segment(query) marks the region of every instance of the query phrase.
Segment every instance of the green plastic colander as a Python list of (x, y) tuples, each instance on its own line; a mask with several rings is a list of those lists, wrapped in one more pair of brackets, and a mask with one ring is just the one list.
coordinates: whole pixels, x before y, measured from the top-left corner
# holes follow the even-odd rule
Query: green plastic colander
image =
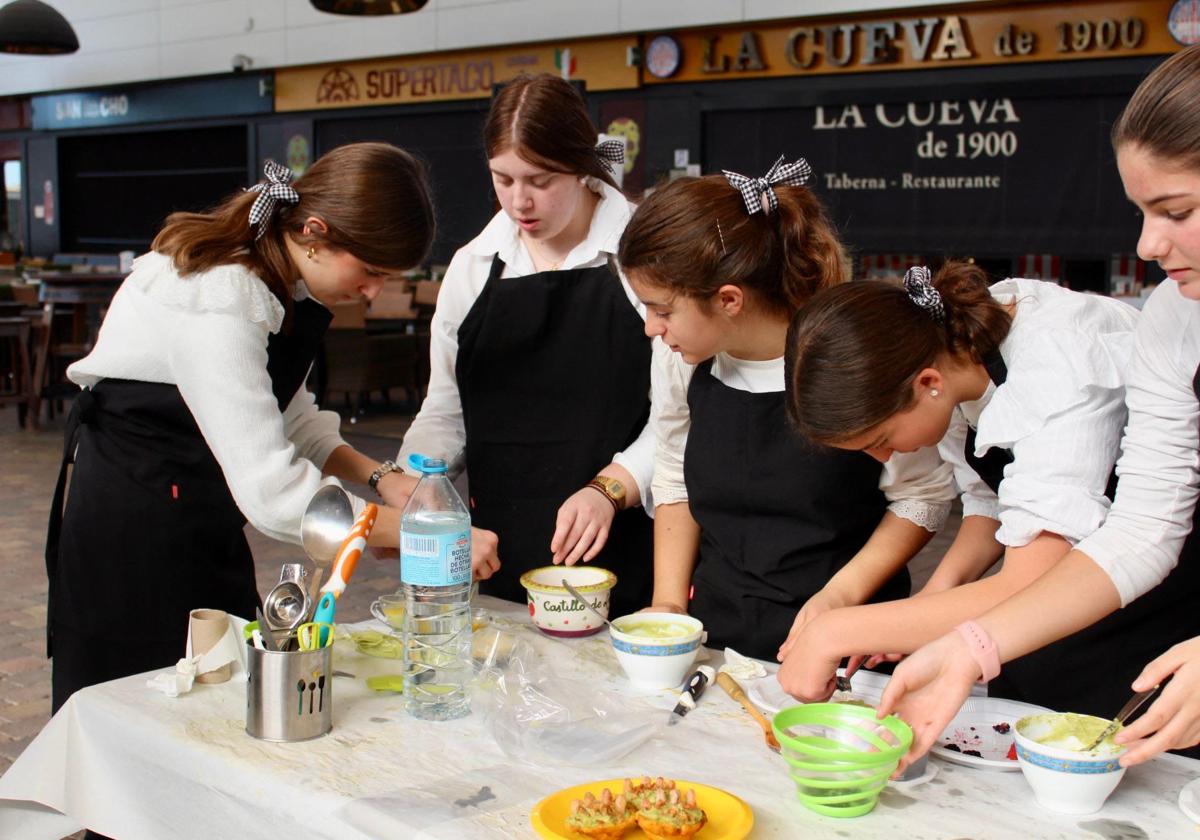
[(867, 813), (875, 807), (880, 792), (912, 743), (913, 733), (908, 725), (894, 715), (878, 721), (873, 708), (836, 703), (814, 703), (785, 709), (775, 715), (772, 726), (798, 790), (798, 797), (805, 806), (820, 814), (835, 817), (856, 817)]

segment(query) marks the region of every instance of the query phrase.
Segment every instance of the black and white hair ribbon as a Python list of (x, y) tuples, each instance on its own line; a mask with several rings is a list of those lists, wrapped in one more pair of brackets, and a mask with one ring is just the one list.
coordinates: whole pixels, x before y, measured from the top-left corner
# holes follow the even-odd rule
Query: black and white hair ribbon
[(778, 200), (773, 189), (774, 185), (785, 185), (798, 186), (806, 184), (812, 173), (811, 167), (805, 159), (799, 157), (794, 163), (784, 164), (782, 155), (763, 177), (752, 178), (724, 169), (723, 173), (731, 185), (740, 192), (748, 213), (753, 215), (761, 210), (768, 212), (762, 205), (762, 195), (766, 195), (770, 212), (778, 209)]
[(909, 298), (928, 313), (936, 323), (941, 324), (945, 322), (945, 310), (942, 296), (933, 285), (931, 272), (924, 266), (913, 266), (908, 269), (904, 277), (904, 286)]
[(595, 145), (595, 152), (601, 163), (610, 174), (615, 174), (613, 163), (624, 165), (625, 159), (625, 144), (619, 140), (606, 140)]
[(249, 213), (249, 223), (252, 227), (257, 226), (256, 241), (264, 235), (268, 227), (268, 222), (276, 211), (278, 203), (297, 204), (300, 199), (299, 195), (290, 183), (294, 175), (291, 169), (268, 158), (264, 164), (265, 183), (257, 183), (248, 190), (258, 193)]

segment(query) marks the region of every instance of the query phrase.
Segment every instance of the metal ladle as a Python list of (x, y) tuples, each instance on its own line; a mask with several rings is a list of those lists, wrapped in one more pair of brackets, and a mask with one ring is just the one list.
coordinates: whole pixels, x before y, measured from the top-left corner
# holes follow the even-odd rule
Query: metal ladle
[(309, 589), (306, 606), (315, 608), (325, 570), (332, 564), (355, 518), (349, 496), (338, 485), (324, 485), (313, 495), (302, 517), (300, 532), (302, 546), (316, 567)]

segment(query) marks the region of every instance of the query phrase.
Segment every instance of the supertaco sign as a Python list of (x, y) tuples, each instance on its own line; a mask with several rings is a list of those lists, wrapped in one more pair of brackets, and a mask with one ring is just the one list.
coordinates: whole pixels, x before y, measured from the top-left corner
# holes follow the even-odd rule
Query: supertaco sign
[[(861, 16), (843, 19), (791, 22), (750, 29), (718, 29), (666, 34), (678, 47), (662, 51), (678, 60), (657, 65), (651, 60), (642, 80), (647, 84), (743, 77), (766, 77), (878, 71), (1161, 54), (1177, 51), (1186, 40), (1177, 40), (1171, 32), (1196, 32), (1196, 5), (1188, 0), (1147, 0), (1143, 2), (1082, 2), (994, 7), (977, 10), (930, 11), (912, 16), (884, 18)], [(647, 37), (649, 56), (655, 56), (655, 34)]]
[(276, 73), (275, 110), (290, 111), (387, 105), (490, 97), (493, 85), (509, 80), (521, 72), (550, 72), (567, 78), (584, 80), (589, 90), (636, 88), (639, 83), (637, 68), (629, 66), (626, 57), (637, 44), (636, 38), (630, 36), (554, 45), (536, 45), (484, 51), (466, 51), (387, 60), (371, 60), (280, 70)]

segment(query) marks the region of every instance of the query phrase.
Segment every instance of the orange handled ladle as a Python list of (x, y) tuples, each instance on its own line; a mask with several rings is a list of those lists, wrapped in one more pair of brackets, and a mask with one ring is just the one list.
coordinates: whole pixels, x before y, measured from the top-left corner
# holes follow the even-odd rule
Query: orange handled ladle
[(322, 625), (320, 645), (325, 646), (328, 642), (328, 625), (332, 625), (336, 608), (336, 601), (344, 591), (360, 557), (366, 548), (368, 538), (377, 518), (378, 509), (376, 505), (368, 503), (355, 521), (346, 536), (336, 556), (330, 577), (321, 590), (321, 595), (313, 616), (313, 622)]

